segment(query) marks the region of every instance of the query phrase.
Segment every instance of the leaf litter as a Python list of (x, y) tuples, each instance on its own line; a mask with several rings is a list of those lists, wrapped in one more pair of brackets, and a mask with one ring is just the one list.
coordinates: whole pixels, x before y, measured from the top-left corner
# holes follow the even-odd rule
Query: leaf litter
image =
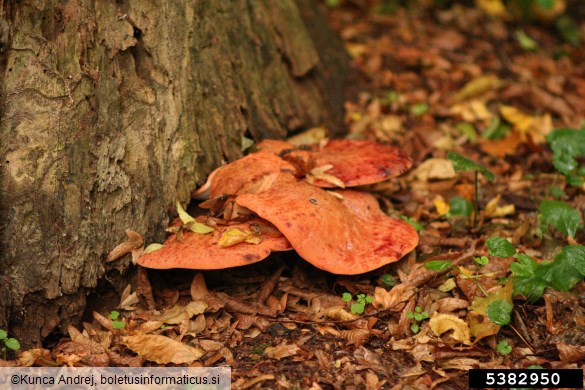
[[(520, 30), (473, 7), (398, 8), (394, 14), (379, 14), (365, 2), (349, 2), (345, 6), (328, 10), (329, 21), (343, 40), (360, 75), (355, 96), (346, 102), (346, 121), (351, 139), (374, 140), (400, 145), (414, 161), (413, 173), (373, 186), (388, 216), (409, 218), (422, 226), (418, 248), (400, 261), (360, 275), (331, 275), (304, 262), (293, 252), (276, 253), (262, 263), (216, 271), (149, 271), (139, 266), (135, 280), (122, 293), (117, 307), (102, 307), (78, 327), (69, 326), (68, 335), (47, 349), (39, 348), (23, 352), (14, 360), (0, 360), (0, 365), (132, 366), (151, 365), (231, 365), (234, 388), (430, 388), (466, 389), (468, 368), (525, 368), (536, 364), (548, 368), (583, 368), (585, 363), (585, 319), (582, 245), (585, 241), (581, 220), (584, 208), (580, 144), (563, 144), (562, 137), (580, 140), (564, 130), (555, 137), (553, 129), (579, 129), (585, 117), (585, 62), (583, 46), (573, 48), (562, 43), (546, 26), (530, 25)], [(451, 213), (453, 196), (473, 202), (475, 193), (473, 172), (455, 172), (447, 157), (452, 150), (496, 176), (493, 183), (479, 175), (476, 223), (470, 215)], [(254, 226), (211, 226), (179, 212), (187, 228), (180, 233), (186, 241), (192, 236), (218, 239), (227, 232), (236, 232), (237, 239), (256, 241)], [(344, 177), (330, 167), (331, 160), (291, 162), (274, 158), (280, 168), (295, 171), (302, 169), (325, 187), (344, 187)], [(136, 261), (142, 253), (143, 239), (129, 229), (128, 240), (111, 250), (108, 262), (131, 253)], [(372, 298), (358, 315), (341, 296), (347, 292)], [(317, 128), (290, 141), (295, 143), (319, 142), (326, 137), (326, 128)], [(506, 13), (500, 2), (477, 1), (492, 16)], [(278, 141), (264, 143), (265, 153), (286, 149), (291, 144)], [(108, 312), (119, 309), (124, 327), (115, 328)], [(414, 313), (425, 311), (430, 318), (418, 321), (418, 332), (413, 332)], [(424, 263), (450, 261), (446, 268), (429, 269)], [(247, 181), (223, 183), (237, 193)], [(167, 244), (148, 248), (151, 255), (166, 249)], [(512, 348), (506, 356), (497, 345), (504, 343)], [(574, 276), (565, 284), (558, 282), (566, 272)], [(493, 241), (505, 250), (489, 253)], [(381, 282), (393, 276), (394, 287)], [(267, 163), (265, 169), (271, 173), (275, 164)], [(211, 187), (212, 197), (219, 195), (217, 187)], [(205, 197), (206, 188), (193, 194)], [(535, 44), (527, 51), (527, 38)]]

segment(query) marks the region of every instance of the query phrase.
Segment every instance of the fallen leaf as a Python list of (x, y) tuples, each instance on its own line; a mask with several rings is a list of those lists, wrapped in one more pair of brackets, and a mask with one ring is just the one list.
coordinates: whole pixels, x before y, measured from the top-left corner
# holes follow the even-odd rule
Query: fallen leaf
[(501, 326), (490, 321), (486, 311), (489, 304), (495, 301), (501, 300), (512, 304), (513, 284), (511, 281), (506, 284), (495, 292), (490, 293), (485, 297), (475, 297), (472, 303), (468, 316), (471, 333), (475, 338), (475, 343), (484, 338), (498, 333)]
[(403, 283), (395, 286), (389, 291), (386, 290), (380, 287), (376, 287), (374, 291), (374, 300), (372, 304), (376, 309), (389, 310), (397, 312), (402, 310), (404, 306), (403, 304), (409, 300), (415, 293), (416, 287)]
[(460, 102), (467, 99), (484, 93), (488, 91), (500, 87), (501, 81), (494, 75), (489, 75), (485, 76), (481, 76), (472, 80), (467, 83), (455, 94), (454, 99), (455, 102)]
[(126, 229), (127, 240), (113, 248), (110, 252), (107, 257), (106, 262), (110, 262), (115, 260), (143, 246), (144, 242), (140, 234), (130, 229)]
[(448, 159), (440, 158), (430, 158), (421, 163), (411, 174), (412, 176), (421, 181), (427, 182), (430, 180), (442, 180), (451, 179), (456, 176), (452, 163)]
[(251, 231), (247, 231), (239, 228), (228, 228), (221, 236), (218, 242), (218, 245), (223, 248), (226, 248), (244, 242), (252, 244), (258, 244), (262, 242), (262, 238), (257, 234)]
[(274, 347), (267, 347), (264, 351), (264, 355), (270, 358), (279, 360), (283, 358), (296, 355), (300, 348), (295, 344), (288, 344), (285, 342)]
[(139, 333), (134, 335), (123, 337), (121, 342), (133, 351), (147, 360), (160, 364), (166, 364), (170, 363), (179, 364), (190, 364), (202, 357), (205, 352), (198, 348), (192, 347), (165, 336), (159, 335), (143, 334)]
[(470, 339), (470, 329), (466, 322), (456, 316), (449, 314), (442, 314), (435, 312), (432, 316), (429, 322), (431, 330), (438, 336), (440, 336), (444, 333), (451, 331), (450, 336), (454, 339), (470, 346), (472, 343)]
[(484, 216), (488, 218), (497, 218), (515, 214), (515, 204), (510, 204), (502, 206), (498, 206), (501, 196), (502, 195), (498, 195), (489, 201), (484, 209)]

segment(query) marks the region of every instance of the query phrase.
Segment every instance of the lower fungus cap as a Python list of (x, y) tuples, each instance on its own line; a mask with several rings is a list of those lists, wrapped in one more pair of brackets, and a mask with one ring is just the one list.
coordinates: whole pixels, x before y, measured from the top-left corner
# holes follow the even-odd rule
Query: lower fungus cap
[(234, 245), (226, 246), (220, 245), (220, 241), (226, 232), (238, 230), (249, 232), (254, 230), (254, 224), (265, 225), (266, 221), (259, 219), (255, 219), (237, 224), (217, 226), (211, 234), (200, 234), (187, 231), (181, 232), (183, 240), (179, 241), (176, 234), (171, 235), (160, 249), (143, 255), (136, 262), (145, 268), (162, 269), (183, 268), (204, 270), (221, 269), (251, 264), (263, 260), (273, 251), (284, 251), (293, 249), (287, 239), (283, 236), (269, 235), (260, 233), (260, 243), (241, 242)]
[(337, 274), (360, 274), (376, 269), (384, 265), (398, 260), (417, 246), (419, 238), (415, 229), (407, 222), (386, 216), (380, 209), (375, 197), (368, 193), (349, 190), (336, 191), (343, 199), (337, 197), (323, 189), (296, 179), (291, 175), (281, 174), (273, 181), (271, 186), (262, 192), (255, 194), (244, 194), (237, 197), (236, 202), (274, 224), (284, 235), (299, 255), (318, 268)]

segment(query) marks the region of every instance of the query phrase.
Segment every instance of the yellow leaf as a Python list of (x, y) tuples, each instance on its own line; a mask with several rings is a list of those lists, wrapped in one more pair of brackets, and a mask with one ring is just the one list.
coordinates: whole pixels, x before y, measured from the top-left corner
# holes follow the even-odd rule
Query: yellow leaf
[(481, 76), (475, 79), (468, 82), (455, 94), (454, 99), (455, 102), (460, 102), (469, 98), (477, 96), (482, 94), (490, 90), (497, 88), (502, 82), (494, 75), (488, 75), (486, 76)]
[(437, 212), (440, 216), (442, 216), (448, 213), (450, 208), (449, 204), (448, 204), (443, 200), (441, 196), (437, 196), (433, 201), (433, 203)]
[(130, 336), (122, 337), (122, 343), (126, 345), (130, 349), (147, 360), (162, 364), (174, 363), (175, 364), (190, 364), (199, 359), (205, 353), (201, 349), (192, 347), (165, 336), (159, 335), (145, 334), (140, 333)]
[(443, 292), (447, 292), (453, 290), (455, 287), (456, 289), (456, 283), (454, 278), (450, 278), (448, 279), (438, 287), (439, 291)]
[(468, 316), (471, 333), (475, 338), (476, 343), (481, 339), (498, 333), (500, 329), (500, 325), (495, 324), (489, 320), (486, 311), (489, 304), (498, 300), (502, 300), (512, 304), (513, 286), (512, 282), (510, 280), (507, 284), (495, 292), (489, 294), (485, 297), (475, 297), (472, 303)]
[(503, 0), (475, 0), (476, 6), (488, 15), (498, 17), (504, 17), (506, 14), (506, 9), (502, 1)]
[(470, 334), (470, 329), (466, 322), (456, 316), (449, 314), (442, 314), (435, 312), (429, 322), (431, 330), (438, 336), (440, 336), (444, 333), (451, 331), (450, 337), (467, 345), (471, 345)]
[(328, 137), (328, 129), (322, 126), (318, 126), (305, 131), (299, 134), (289, 137), (287, 141), (297, 146), (303, 145), (307, 145), (316, 144)]
[(237, 228), (229, 228), (223, 233), (218, 242), (219, 247), (229, 247), (240, 243), (245, 242), (252, 244), (258, 244), (263, 241), (260, 236), (251, 231), (247, 231)]
[(207, 234), (215, 231), (215, 229), (204, 224), (194, 221), (185, 225), (190, 230), (193, 232), (200, 234)]
[(184, 210), (179, 201), (177, 201), (176, 204), (177, 212), (183, 224), (186, 224), (190, 222), (195, 222), (195, 219), (192, 217)]
[(150, 244), (145, 248), (143, 253), (146, 254), (151, 253), (162, 248), (163, 246), (162, 244), (158, 243), (154, 243)]
[(498, 195), (490, 200), (486, 206), (484, 210), (484, 215), (488, 218), (496, 218), (514, 214), (515, 212), (515, 204), (510, 204), (502, 206), (498, 206), (499, 201), (502, 196)]
[(307, 182), (313, 184), (317, 180), (321, 180), (329, 183), (341, 188), (345, 188), (345, 185), (342, 180), (332, 175), (324, 173), (334, 167), (329, 164), (319, 167), (313, 168), (307, 176)]

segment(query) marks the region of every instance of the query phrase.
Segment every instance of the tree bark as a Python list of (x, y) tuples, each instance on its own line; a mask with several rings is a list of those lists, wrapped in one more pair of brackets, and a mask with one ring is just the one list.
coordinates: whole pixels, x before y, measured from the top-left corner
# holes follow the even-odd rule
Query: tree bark
[(85, 297), (97, 284), (109, 266), (104, 261), (109, 250), (124, 239), (126, 227), (142, 233), (147, 242), (160, 242), (175, 200), (186, 202), (190, 193), (214, 167), (241, 156), (241, 138), (244, 134), (256, 139), (285, 137), (289, 132), (323, 124), (337, 132), (341, 130), (343, 90), (349, 69), (347, 56), (326, 25), (313, 0), (156, 1), (152, 0), (59, 0), (0, 1), (0, 155), (0, 327), (20, 339), (25, 346), (36, 345), (57, 328), (79, 320), (85, 305)]

